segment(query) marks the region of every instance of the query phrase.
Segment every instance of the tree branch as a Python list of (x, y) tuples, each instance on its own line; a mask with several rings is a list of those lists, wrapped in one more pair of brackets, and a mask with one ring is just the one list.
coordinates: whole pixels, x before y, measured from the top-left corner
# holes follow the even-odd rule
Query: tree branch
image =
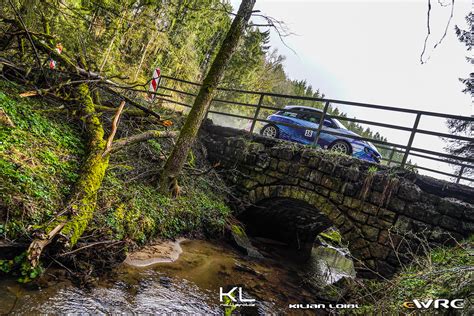
[(427, 34), (425, 38), (422, 52), (420, 56), (420, 60), (421, 64), (424, 64), (423, 57), (425, 53), (428, 39), (430, 35), (431, 31), (430, 26), (430, 20), (431, 4), (431, 0), (428, 0), (427, 20)]
[(125, 105), (125, 101), (122, 100), (114, 116), (112, 124), (112, 130), (109, 136), (106, 144), (106, 148), (102, 156), (104, 156), (110, 151), (112, 143), (116, 133), (120, 116), (123, 110)]
[(265, 20), (266, 23), (262, 24), (253, 23), (248, 26), (250, 27), (254, 26), (257, 27), (268, 27), (273, 28), (279, 37), (281, 42), (296, 55), (297, 55), (296, 51), (293, 49), (285, 42), (284, 37), (287, 37), (291, 35), (295, 35), (292, 33), (284, 22), (270, 16), (268, 16), (261, 14), (252, 14), (253, 17), (259, 17)]
[[(129, 103), (135, 107), (136, 107), (146, 113), (157, 118), (157, 119), (161, 120), (161, 116), (153, 111), (141, 105), (128, 97), (121, 95), (122, 98)], [(106, 90), (112, 93), (117, 94), (119, 94), (111, 88), (109, 87), (102, 87)]]
[(110, 149), (107, 153), (113, 153), (124, 148), (125, 147), (137, 143), (152, 139), (159, 138), (175, 138), (180, 134), (176, 131), (166, 131), (150, 130), (143, 133), (120, 139), (115, 141)]
[[(420, 62), (421, 64), (425, 64), (430, 59), (431, 55), (430, 55), (425, 59), (427, 60), (422, 60), (426, 52), (427, 44), (429, 38), (431, 33), (431, 29), (430, 24), (431, 14), (430, 16), (432, 6), (431, 4), (431, 0), (428, 0), (427, 19), (427, 34), (425, 38), (422, 52), (420, 56)], [(451, 0), (451, 11), (443, 34), (439, 40), (433, 47), (431, 51), (435, 50), (437, 46), (441, 44), (445, 37), (446, 37), (449, 26), (453, 17), (454, 7), (454, 1), (456, 0)], [(448, 5), (449, 4), (444, 4), (440, 1), (438, 0), (439, 5), (442, 7), (447, 7)]]

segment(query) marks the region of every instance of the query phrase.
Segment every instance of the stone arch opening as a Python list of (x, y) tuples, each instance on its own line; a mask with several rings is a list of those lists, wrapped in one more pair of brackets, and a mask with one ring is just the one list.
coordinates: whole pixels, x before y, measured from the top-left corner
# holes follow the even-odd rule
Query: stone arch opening
[(243, 222), (249, 235), (255, 237), (261, 237), (277, 241), (287, 245), (288, 251), (296, 261), (306, 261), (310, 256), (315, 240), (318, 235), (334, 225), (331, 221), (324, 213), (308, 203), (294, 198), (278, 197), (273, 198), (267, 198), (260, 201), (248, 208), (238, 216), (239, 220)]

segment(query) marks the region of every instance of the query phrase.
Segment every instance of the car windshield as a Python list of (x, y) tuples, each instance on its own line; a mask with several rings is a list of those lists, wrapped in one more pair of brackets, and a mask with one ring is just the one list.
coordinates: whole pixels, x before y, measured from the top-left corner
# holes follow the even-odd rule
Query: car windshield
[(332, 119), (334, 122), (338, 127), (339, 128), (343, 129), (347, 129), (340, 121), (336, 119)]

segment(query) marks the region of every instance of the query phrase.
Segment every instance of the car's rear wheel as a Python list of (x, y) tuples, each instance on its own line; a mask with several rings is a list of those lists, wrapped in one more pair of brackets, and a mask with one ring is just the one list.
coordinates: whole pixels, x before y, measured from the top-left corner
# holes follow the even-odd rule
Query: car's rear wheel
[(339, 153), (348, 155), (351, 153), (351, 149), (350, 145), (346, 142), (341, 140), (337, 140), (339, 141), (336, 141), (330, 145), (329, 150)]
[(274, 138), (278, 138), (279, 136), (279, 131), (278, 127), (272, 124), (268, 124), (261, 129), (261, 135)]

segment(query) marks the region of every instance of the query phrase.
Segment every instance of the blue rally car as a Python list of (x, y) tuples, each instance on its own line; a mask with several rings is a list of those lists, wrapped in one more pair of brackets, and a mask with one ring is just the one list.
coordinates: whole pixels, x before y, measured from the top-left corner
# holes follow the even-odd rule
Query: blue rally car
[[(282, 110), (271, 115), (266, 119), (272, 122), (264, 126), (260, 132), (264, 136), (282, 139), (309, 145), (313, 145), (315, 141), (316, 131), (310, 130), (318, 128), (322, 112), (321, 110), (310, 107), (302, 106), (293, 106), (289, 105)], [(380, 163), (381, 155), (372, 143), (351, 138), (349, 136), (360, 136), (349, 130), (338, 120), (327, 116), (324, 120), (323, 126), (318, 141), (318, 145), (326, 149), (356, 157), (367, 161)], [(325, 133), (323, 131), (333, 131), (337, 133), (348, 135), (347, 137)], [(299, 127), (283, 125), (280, 123), (299, 126)]]

